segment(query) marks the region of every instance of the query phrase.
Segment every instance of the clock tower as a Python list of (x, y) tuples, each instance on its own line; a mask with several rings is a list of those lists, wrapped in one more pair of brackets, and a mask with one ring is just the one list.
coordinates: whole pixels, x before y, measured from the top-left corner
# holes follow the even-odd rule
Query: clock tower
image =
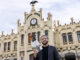
[[(36, 40), (38, 40), (40, 43), (40, 38), (43, 34), (44, 35), (48, 36), (49, 40), (49, 44), (52, 45), (54, 45), (54, 36), (53, 25), (52, 16), (49, 12), (48, 15), (47, 20), (46, 22), (42, 16), (42, 8), (40, 8), (38, 12), (37, 10), (36, 12), (35, 5), (38, 1), (35, 1), (35, 0), (29, 3), (32, 5), (32, 9), (31, 9), (30, 13), (25, 12), (24, 15), (24, 22), (23, 27), (20, 22), (19, 20), (18, 23), (18, 35), (19, 33), (18, 37), (19, 39), (18, 40), (18, 48), (19, 46), (18, 51), (18, 60), (24, 59), (24, 60), (28, 59), (26, 60), (33, 60), (33, 52), (31, 44), (33, 42)], [(20, 38), (22, 35), (22, 39), (23, 37), (24, 35), (24, 40), (22, 40), (22, 41), (22, 44), (19, 40), (21, 40)], [(40, 44), (42, 45), (41, 42)]]

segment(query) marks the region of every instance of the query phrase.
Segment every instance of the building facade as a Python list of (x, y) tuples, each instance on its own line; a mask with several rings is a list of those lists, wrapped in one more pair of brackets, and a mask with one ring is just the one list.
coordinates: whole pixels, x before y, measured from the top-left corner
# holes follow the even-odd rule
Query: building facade
[[(80, 60), (80, 45), (79, 47), (80, 43), (80, 22), (76, 23), (75, 23), (73, 18), (71, 18), (71, 23), (70, 24), (66, 24), (62, 26), (61, 26), (59, 22), (58, 21), (58, 26), (56, 26), (55, 31), (55, 44), (54, 44), (57, 48), (60, 53), (60, 55), (63, 60), (65, 59), (69, 60), (67, 59), (70, 58), (70, 57), (73, 58), (73, 56), (76, 60)], [(68, 58), (67, 58), (67, 57), (68, 57)]]
[(0, 60), (33, 60), (33, 52), (32, 48), (31, 43), (32, 42), (36, 40), (38, 40), (40, 43), (41, 45), (40, 38), (43, 35), (47, 35), (49, 39), (49, 44), (55, 46), (56, 46), (57, 49), (59, 53), (61, 59), (63, 60), (70, 59), (68, 58), (73, 57), (73, 59), (77, 58), (75, 59), (80, 60), (80, 45), (79, 47), (80, 43), (80, 22), (76, 23), (75, 23), (73, 18), (71, 18), (71, 22), (70, 24), (60, 25), (59, 20), (57, 23), (58, 24), (57, 26), (55, 21), (53, 23), (52, 16), (49, 12), (48, 14), (47, 21), (44, 20), (42, 16), (42, 8), (39, 9), (41, 10), (37, 11), (35, 10), (34, 5), (35, 4), (32, 4), (32, 8), (30, 13), (28, 15), (26, 11), (24, 14), (24, 24), (22, 25), (21, 26), (20, 19), (18, 20), (17, 25), (17, 30), (18, 28), (17, 34), (15, 34), (13, 28), (11, 34), (12, 35), (7, 35), (5, 36), (3, 31), (2, 34), (0, 38)]

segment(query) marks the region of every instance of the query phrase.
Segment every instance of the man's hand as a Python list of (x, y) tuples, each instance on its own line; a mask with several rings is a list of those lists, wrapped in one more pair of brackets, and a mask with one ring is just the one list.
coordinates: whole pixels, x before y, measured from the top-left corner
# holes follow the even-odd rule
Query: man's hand
[(36, 50), (34, 50), (34, 57), (36, 58), (38, 51)]

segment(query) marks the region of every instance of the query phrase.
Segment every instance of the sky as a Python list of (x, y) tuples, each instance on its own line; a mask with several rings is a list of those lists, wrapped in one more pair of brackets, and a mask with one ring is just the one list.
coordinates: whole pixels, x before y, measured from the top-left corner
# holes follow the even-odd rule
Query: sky
[[(43, 12), (43, 17), (46, 21), (47, 17), (47, 15), (49, 11), (52, 15), (53, 21), (55, 20), (57, 20), (55, 21), (60, 20), (60, 24), (64, 25), (65, 23), (68, 24), (69, 24), (71, 20), (70, 19), (72, 16), (74, 19), (74, 20), (76, 23), (80, 21), (80, 0), (37, 0), (38, 2), (37, 4), (36, 2), (35, 9), (38, 11), (41, 7), (43, 11), (42, 14)], [(0, 34), (1, 36), (1, 32), (4, 31), (5, 34), (10, 34), (12, 29), (14, 29), (15, 34), (17, 31), (17, 22), (19, 18), (22, 24), (24, 23), (24, 12), (30, 13), (31, 9), (31, 7), (30, 2), (33, 0), (0, 0)]]

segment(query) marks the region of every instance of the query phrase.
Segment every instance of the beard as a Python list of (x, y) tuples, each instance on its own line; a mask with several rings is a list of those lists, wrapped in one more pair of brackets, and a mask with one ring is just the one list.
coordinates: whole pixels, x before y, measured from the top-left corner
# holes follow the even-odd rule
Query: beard
[(48, 41), (47, 40), (44, 44), (44, 42), (41, 44), (46, 45), (47, 45)]

